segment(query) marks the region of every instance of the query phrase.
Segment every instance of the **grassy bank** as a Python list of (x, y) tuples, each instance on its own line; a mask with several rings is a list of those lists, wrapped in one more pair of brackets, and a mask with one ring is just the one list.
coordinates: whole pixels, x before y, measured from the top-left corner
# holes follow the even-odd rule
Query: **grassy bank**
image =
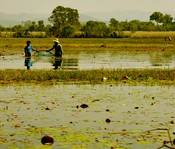
[(48, 83), (52, 84), (63, 83), (88, 83), (92, 84), (101, 83), (113, 83), (111, 84), (118, 83), (140, 84), (165, 85), (175, 85), (175, 69), (122, 69), (117, 69), (115, 70), (75, 70), (71, 71), (61, 70), (56, 71), (52, 70), (33, 70), (29, 71), (25, 70), (0, 70), (0, 83), (2, 84), (19, 83)]

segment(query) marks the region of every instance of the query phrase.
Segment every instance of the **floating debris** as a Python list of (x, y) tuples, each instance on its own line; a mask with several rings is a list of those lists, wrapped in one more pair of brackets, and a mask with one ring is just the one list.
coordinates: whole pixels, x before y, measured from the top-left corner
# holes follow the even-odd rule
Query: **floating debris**
[(95, 99), (97, 100), (93, 100), (92, 102), (96, 102), (101, 100), (99, 99)]
[(52, 110), (48, 107), (47, 106), (45, 110)]
[(112, 121), (110, 119), (106, 119), (106, 123), (110, 123)]
[(52, 145), (54, 143), (54, 139), (52, 137), (45, 135), (47, 136), (42, 137), (41, 142), (43, 145)]
[(83, 108), (87, 108), (90, 107), (86, 104), (83, 104), (79, 107)]
[(170, 121), (170, 124), (175, 124), (175, 121), (171, 120), (173, 121)]
[(111, 110), (107, 109), (106, 108), (106, 112), (109, 112)]

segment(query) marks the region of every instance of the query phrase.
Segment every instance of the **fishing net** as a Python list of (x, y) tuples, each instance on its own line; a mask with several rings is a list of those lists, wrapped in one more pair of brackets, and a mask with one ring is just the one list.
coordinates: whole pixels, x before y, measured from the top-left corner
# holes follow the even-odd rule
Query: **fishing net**
[(44, 57), (45, 56), (49, 57), (54, 56), (54, 54), (50, 52), (42, 51), (38, 51), (34, 53), (35, 56), (39, 56)]

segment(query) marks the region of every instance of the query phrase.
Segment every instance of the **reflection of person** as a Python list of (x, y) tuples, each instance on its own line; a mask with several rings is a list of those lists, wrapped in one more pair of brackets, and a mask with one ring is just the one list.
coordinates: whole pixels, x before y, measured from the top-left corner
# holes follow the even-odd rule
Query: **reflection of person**
[(54, 53), (55, 59), (55, 65), (54, 63), (55, 68), (53, 69), (58, 69), (58, 67), (61, 67), (62, 59), (63, 50), (62, 46), (59, 42), (58, 38), (57, 38), (53, 40), (54, 42), (54, 44), (52, 48), (48, 50), (45, 51), (49, 52), (53, 50), (55, 50), (55, 55)]
[(25, 66), (27, 66), (27, 69), (31, 69), (30, 68), (33, 64), (32, 60), (31, 62), (32, 50), (37, 51), (32, 47), (31, 42), (32, 41), (27, 41), (26, 44), (27, 44), (24, 49), (25, 57)]

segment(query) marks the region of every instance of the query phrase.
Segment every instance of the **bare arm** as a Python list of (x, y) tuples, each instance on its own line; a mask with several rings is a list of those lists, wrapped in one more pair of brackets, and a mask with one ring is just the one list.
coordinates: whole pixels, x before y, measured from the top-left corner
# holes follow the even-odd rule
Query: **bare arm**
[(54, 45), (51, 49), (45, 51), (49, 52), (53, 50), (54, 49)]
[(32, 50), (37, 52), (39, 51), (33, 48)]

